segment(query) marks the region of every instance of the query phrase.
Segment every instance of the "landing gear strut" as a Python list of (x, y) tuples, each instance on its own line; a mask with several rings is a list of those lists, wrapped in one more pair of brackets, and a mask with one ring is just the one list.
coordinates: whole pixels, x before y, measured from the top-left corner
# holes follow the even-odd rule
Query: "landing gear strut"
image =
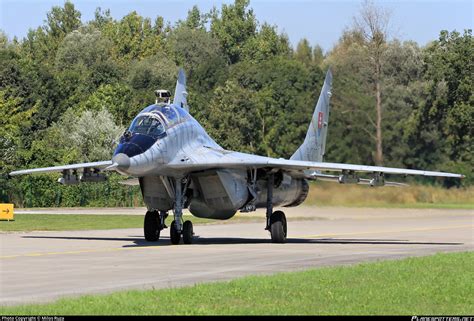
[(273, 197), (274, 177), (274, 173), (269, 173), (268, 177), (267, 196), (266, 222), (266, 230), (270, 231), (272, 243), (285, 243), (287, 235), (287, 223), (285, 214), (281, 211), (277, 211), (273, 212)]
[[(174, 215), (174, 219), (171, 225), (170, 230), (170, 237), (171, 243), (175, 245), (179, 244), (182, 234), (184, 244), (192, 244), (194, 236), (192, 222), (190, 221), (185, 221), (183, 224), (182, 213), (184, 201), (183, 194), (184, 196), (185, 192), (187, 185), (187, 180), (183, 183), (183, 179), (177, 178), (175, 181), (175, 196)], [(184, 193), (183, 190), (183, 185), (184, 183)]]

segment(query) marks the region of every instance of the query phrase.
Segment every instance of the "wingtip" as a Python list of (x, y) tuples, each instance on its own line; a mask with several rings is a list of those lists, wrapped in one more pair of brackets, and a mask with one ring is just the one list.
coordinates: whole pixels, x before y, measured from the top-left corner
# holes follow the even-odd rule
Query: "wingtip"
[(7, 179), (9, 179), (13, 177), (13, 176), (17, 176), (20, 171), (13, 171), (7, 174)]

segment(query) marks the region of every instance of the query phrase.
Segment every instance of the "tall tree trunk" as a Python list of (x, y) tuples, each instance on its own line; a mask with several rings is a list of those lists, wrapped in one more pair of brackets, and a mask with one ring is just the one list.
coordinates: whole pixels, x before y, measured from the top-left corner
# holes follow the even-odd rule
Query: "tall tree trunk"
[(377, 115), (376, 120), (376, 152), (375, 163), (380, 166), (383, 165), (382, 139), (382, 112), (381, 99), (380, 76), (380, 63), (376, 63), (376, 80), (375, 78), (376, 85), (376, 111)]
[(382, 123), (382, 110), (381, 87), (383, 56), (386, 49), (386, 44), (388, 36), (388, 31), (390, 16), (390, 12), (381, 7), (377, 7), (372, 0), (365, 0), (360, 13), (360, 17), (355, 18), (355, 30), (359, 32), (362, 36), (364, 40), (364, 46), (367, 48), (368, 62), (374, 73), (374, 80), (376, 99), (376, 148), (375, 161), (376, 165), (383, 165)]

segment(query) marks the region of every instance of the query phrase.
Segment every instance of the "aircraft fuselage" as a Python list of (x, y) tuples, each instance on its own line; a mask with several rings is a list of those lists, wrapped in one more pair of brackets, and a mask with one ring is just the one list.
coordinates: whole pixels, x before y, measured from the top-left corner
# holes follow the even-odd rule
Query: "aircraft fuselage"
[[(171, 164), (206, 161), (206, 155), (212, 153), (224, 155), (226, 151), (213, 140), (199, 123), (184, 108), (167, 104), (156, 104), (148, 107), (139, 113), (122, 137), (112, 160), (118, 164), (117, 170), (123, 174), (138, 177), (144, 200), (149, 210), (167, 211), (173, 208), (174, 200), (174, 179), (179, 178), (187, 179), (184, 207), (188, 207), (195, 216), (216, 219), (229, 219), (240, 209), (250, 211), (267, 205), (267, 184), (264, 170), (260, 169), (255, 171), (229, 168), (223, 169), (218, 168), (195, 172), (190, 175), (185, 171), (176, 169)], [(304, 201), (308, 191), (308, 184), (304, 179), (292, 177), (282, 173), (277, 173), (273, 196), (274, 205), (295, 206)]]

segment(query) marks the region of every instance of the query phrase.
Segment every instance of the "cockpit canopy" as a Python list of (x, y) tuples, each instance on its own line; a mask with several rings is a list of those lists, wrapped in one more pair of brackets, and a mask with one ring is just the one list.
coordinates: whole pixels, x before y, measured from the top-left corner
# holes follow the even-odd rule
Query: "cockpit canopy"
[(143, 153), (156, 143), (160, 139), (166, 136), (169, 130), (180, 123), (190, 119), (189, 115), (183, 108), (177, 107), (167, 104), (161, 104), (159, 103), (146, 107), (132, 122), (129, 128), (124, 133), (120, 139), (119, 144), (115, 151), (114, 155), (121, 153), (123, 153), (130, 157)]
[(153, 137), (155, 139), (162, 137), (165, 133), (165, 128), (163, 124), (159, 118), (159, 116), (153, 113), (145, 113), (141, 114), (134, 119), (129, 129), (132, 134), (136, 133)]

